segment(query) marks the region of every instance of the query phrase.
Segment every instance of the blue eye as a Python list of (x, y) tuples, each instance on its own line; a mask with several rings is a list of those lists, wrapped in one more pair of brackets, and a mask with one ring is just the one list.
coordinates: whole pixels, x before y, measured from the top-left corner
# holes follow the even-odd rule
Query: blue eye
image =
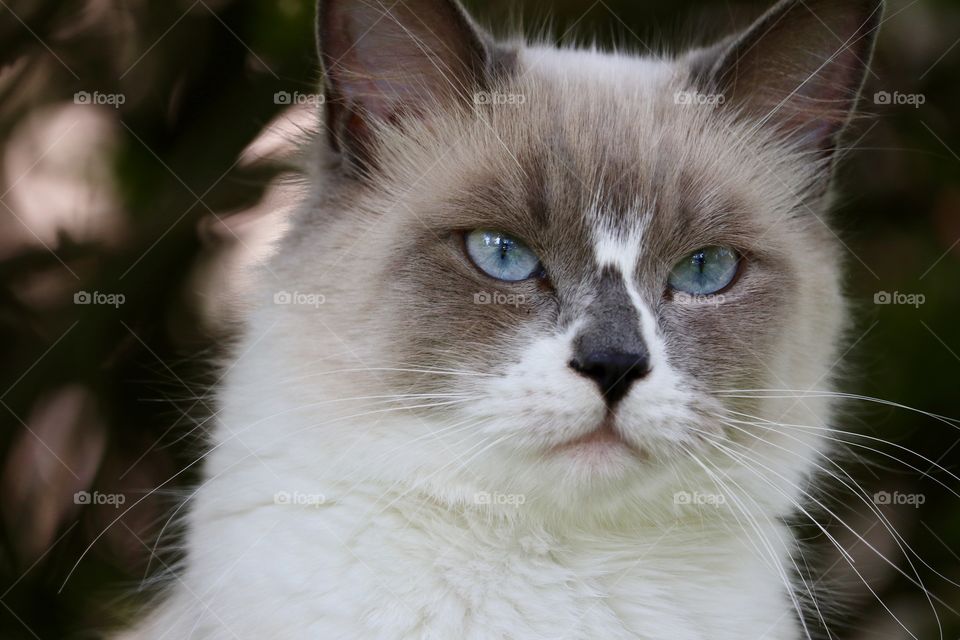
[(475, 265), (486, 274), (495, 279), (514, 282), (529, 279), (539, 274), (541, 270), (539, 258), (519, 240), (500, 232), (487, 230), (473, 230), (466, 235), (465, 242), (468, 255)]
[(719, 292), (729, 286), (738, 272), (740, 257), (737, 252), (730, 248), (721, 246), (712, 246), (695, 251), (673, 267), (668, 282), (673, 290), (695, 295), (707, 295)]

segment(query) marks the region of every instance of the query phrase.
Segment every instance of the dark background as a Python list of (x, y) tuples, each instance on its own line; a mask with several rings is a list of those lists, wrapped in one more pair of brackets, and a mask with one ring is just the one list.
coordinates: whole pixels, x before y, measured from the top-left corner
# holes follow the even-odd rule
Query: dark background
[[(312, 0), (0, 0), (0, 552), (0, 639), (83, 637), (129, 613), (142, 578), (177, 559), (167, 536), (148, 565), (160, 526), (196, 475), (212, 376), (203, 363), (225, 338), (223, 296), (238, 286), (228, 267), (270, 229), (284, 198), (267, 184), (284, 170), (284, 154), (309, 104), (293, 113), (273, 98), (278, 91), (309, 98), (318, 74), (312, 41)], [(960, 3), (944, 0), (895, 0), (889, 7), (858, 127), (845, 150), (835, 227), (848, 246), (849, 290), (858, 314), (851, 345), (837, 367), (847, 380), (843, 389), (959, 419), (960, 309)], [(845, 435), (851, 455), (839, 460), (872, 500), (878, 491), (923, 504), (879, 505), (901, 542), (850, 491), (834, 487), (831, 511), (817, 518), (849, 553), (875, 598), (818, 528), (804, 527), (812, 587), (822, 593), (840, 589), (848, 605), (833, 614), (830, 637), (839, 639), (898, 638), (941, 638), (928, 597), (880, 556), (926, 585), (947, 639), (960, 635), (960, 483), (930, 463), (935, 460), (955, 473), (960, 456), (958, 427), (891, 405), (856, 401), (836, 426), (888, 442)], [(514, 3), (504, 0), (471, 3), (482, 24), (520, 23), (551, 38), (660, 50), (741, 25), (768, 4), (747, 1), (589, 0)], [(877, 91), (921, 96), (923, 104), (876, 105)], [(874, 304), (879, 291), (923, 296), (922, 304)], [(79, 292), (124, 296), (120, 305), (74, 303)], [(76, 92), (122, 95), (122, 106), (85, 104)], [(115, 504), (83, 505), (78, 490)], [(248, 147), (273, 122), (274, 136)]]

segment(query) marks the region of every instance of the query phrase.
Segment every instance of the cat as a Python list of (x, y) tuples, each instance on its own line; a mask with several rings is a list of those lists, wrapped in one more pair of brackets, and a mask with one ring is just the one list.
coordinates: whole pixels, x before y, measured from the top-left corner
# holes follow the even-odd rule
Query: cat
[(217, 391), (218, 408), (202, 481), (185, 504), (185, 562), (164, 599), (124, 639), (428, 639), (789, 640), (810, 637), (809, 612), (823, 609), (798, 567), (798, 542), (785, 521), (811, 501), (817, 461), (831, 452), (824, 430), (779, 430), (778, 424), (827, 425), (836, 407), (828, 394), (756, 394), (755, 389), (830, 389), (849, 320), (842, 289), (842, 245), (827, 224), (838, 142), (855, 110), (883, 12), (883, 0), (781, 0), (741, 34), (670, 58), (495, 41), (453, 0), (320, 0), (317, 21), (324, 99), (303, 167), (308, 192), (243, 305), (243, 328)]

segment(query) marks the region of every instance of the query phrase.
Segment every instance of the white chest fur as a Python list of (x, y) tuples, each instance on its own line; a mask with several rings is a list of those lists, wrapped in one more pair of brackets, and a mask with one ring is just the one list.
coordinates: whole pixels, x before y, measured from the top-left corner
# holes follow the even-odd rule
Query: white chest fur
[[(168, 604), (135, 638), (244, 639), (250, 638), (491, 639), (564, 639), (795, 640), (801, 633), (782, 575), (783, 568), (761, 558), (749, 541), (721, 528), (707, 530), (701, 522), (677, 522), (672, 526), (620, 532), (555, 534), (505, 521), (492, 522), (425, 501), (405, 499), (390, 505), (382, 490), (368, 491), (355, 488), (348, 500), (317, 505), (304, 495), (291, 497), (292, 504), (276, 504), (265, 494), (241, 509), (235, 498), (219, 499), (210, 494), (198, 496), (190, 548), (190, 566)], [(773, 541), (784, 532), (769, 529), (764, 536)]]

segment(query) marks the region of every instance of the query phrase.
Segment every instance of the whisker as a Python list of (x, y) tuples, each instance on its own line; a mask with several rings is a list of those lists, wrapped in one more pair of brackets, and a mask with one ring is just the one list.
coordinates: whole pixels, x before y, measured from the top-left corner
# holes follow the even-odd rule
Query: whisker
[[(951, 418), (891, 401), (864, 395), (823, 390), (756, 389), (743, 389), (739, 390), (722, 390), (712, 391), (713, 395), (729, 398), (756, 399), (787, 399), (810, 398), (836, 398), (865, 401), (904, 410), (928, 417), (953, 427), (960, 426), (960, 419)], [(740, 394), (764, 394), (762, 395), (738, 395)]]
[(349, 373), (383, 373), (387, 372), (441, 375), (455, 377), (498, 377), (494, 374), (468, 371), (464, 370), (449, 370), (429, 368), (370, 367), (355, 367), (349, 368), (311, 372), (300, 376), (286, 377), (279, 380), (277, 384), (284, 384), (333, 375), (339, 375)]
[[(859, 485), (841, 465), (822, 452), (790, 434), (782, 434), (802, 444), (834, 466), (852, 483), (853, 488), (845, 481), (820, 465), (816, 465), (819, 469), (838, 481), (855, 494), (871, 511), (881, 522), (893, 537), (911, 565), (909, 558), (910, 553), (924, 566), (936, 575), (952, 585), (960, 587), (960, 585), (941, 573), (929, 564), (915, 551), (911, 548), (903, 536), (899, 534), (879, 508), (869, 500), (869, 493)], [(798, 454), (768, 441), (749, 431), (725, 421), (724, 423), (764, 443), (794, 455)], [(771, 427), (757, 425), (771, 431), (775, 430)], [(943, 482), (939, 483), (952, 492)], [(905, 549), (903, 545), (907, 545)]]
[[(923, 584), (918, 573), (916, 580), (881, 553), (875, 546), (849, 525), (823, 502), (779, 473), (743, 451), (738, 453), (716, 440), (710, 440), (714, 446), (734, 459), (739, 460), (743, 467), (765, 482), (776, 491), (793, 502), (828, 538), (841, 552), (851, 568), (878, 602), (911, 637), (918, 640), (914, 634), (902, 623), (856, 568), (852, 559), (841, 547), (834, 537), (805, 509), (762, 474), (744, 461), (749, 461), (787, 483), (827, 513), (897, 572), (923, 591), (930, 604), (935, 618), (940, 627), (940, 620), (932, 601), (930, 592)], [(911, 569), (918, 571), (908, 559)], [(705, 437), (713, 436), (704, 432)], [(728, 444), (738, 444), (728, 440)], [(740, 449), (747, 449), (742, 444)]]
[(873, 436), (838, 429), (831, 427), (819, 427), (808, 425), (800, 425), (771, 421), (737, 411), (725, 410), (726, 412), (754, 419), (759, 422), (737, 420), (732, 418), (717, 417), (731, 422), (764, 428), (782, 427), (800, 430), (812, 430), (825, 432), (824, 438), (846, 445), (858, 447), (891, 459), (932, 480), (937, 483), (955, 496), (960, 498), (960, 493), (936, 477), (904, 460), (882, 450), (857, 442), (839, 438), (832, 434), (847, 435), (851, 437), (862, 438), (893, 447), (915, 456), (927, 463), (933, 468), (946, 474), (960, 484), (960, 477), (930, 458), (905, 446)]
[[(781, 578), (793, 605), (798, 615), (801, 625), (808, 640), (813, 640), (806, 623), (802, 608), (783, 566), (778, 561), (778, 556), (770, 541), (762, 532), (756, 518), (752, 517), (737, 495), (728, 488), (725, 493), (735, 500), (737, 506), (748, 520), (759, 538), (767, 549), (774, 568)], [(693, 453), (683, 447), (697, 464), (717, 483), (726, 486), (724, 482), (708, 469), (706, 465)], [(743, 488), (725, 472), (716, 467), (711, 465), (743, 491)], [(759, 508), (758, 503), (745, 492), (743, 493)], [(796, 568), (799, 574), (799, 567)], [(762, 513), (762, 509), (758, 510)]]

